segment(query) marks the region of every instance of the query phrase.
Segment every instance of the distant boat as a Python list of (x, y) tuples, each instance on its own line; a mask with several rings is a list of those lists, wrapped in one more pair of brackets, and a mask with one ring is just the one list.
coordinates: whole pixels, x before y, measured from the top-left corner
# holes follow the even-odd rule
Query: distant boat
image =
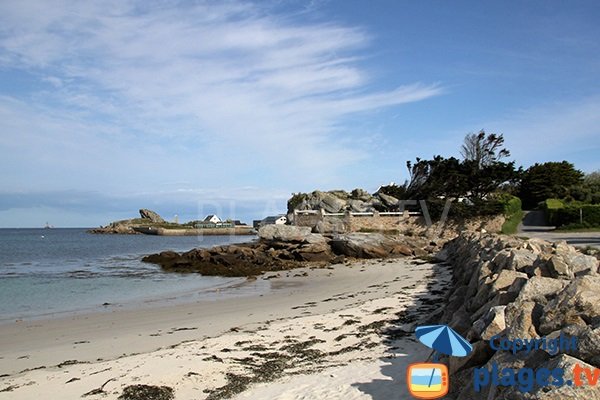
[(55, 227), (52, 225), (50, 225), (47, 221), (44, 227), (44, 229), (52, 229)]

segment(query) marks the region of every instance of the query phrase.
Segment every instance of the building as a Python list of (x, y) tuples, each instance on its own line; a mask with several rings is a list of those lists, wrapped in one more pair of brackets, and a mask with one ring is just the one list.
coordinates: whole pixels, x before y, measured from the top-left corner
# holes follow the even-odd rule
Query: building
[(223, 221), (216, 215), (210, 214), (212, 215), (207, 215), (203, 221), (204, 223), (208, 223), (217, 224)]
[(278, 225), (282, 225), (287, 223), (287, 217), (284, 215), (280, 215), (276, 216), (269, 216), (265, 218), (260, 222), (260, 226), (270, 225), (273, 224)]

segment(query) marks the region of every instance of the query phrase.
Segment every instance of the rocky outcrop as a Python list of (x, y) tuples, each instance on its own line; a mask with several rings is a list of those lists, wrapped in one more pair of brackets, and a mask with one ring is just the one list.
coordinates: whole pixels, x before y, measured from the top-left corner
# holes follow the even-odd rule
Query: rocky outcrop
[(166, 223), (160, 215), (153, 211), (146, 209), (140, 209), (139, 212), (141, 218), (115, 221), (106, 226), (101, 227), (88, 230), (88, 233), (101, 234), (140, 234), (141, 232), (135, 228), (158, 225)]
[(267, 271), (276, 271), (302, 267), (316, 262), (323, 265), (342, 262), (347, 258), (382, 258), (427, 255), (425, 248), (428, 243), (422, 240), (402, 237), (391, 237), (379, 234), (356, 234), (329, 236), (312, 233), (310, 228), (282, 225), (269, 225), (259, 229), (259, 241), (248, 243), (216, 247), (209, 249), (194, 249), (184, 253), (178, 253), (169, 251), (144, 257), (142, 261), (158, 264), (166, 271), (197, 272), (204, 275), (237, 276), (249, 276), (258, 275)]
[(315, 191), (311, 193), (299, 193), (294, 195), (288, 203), (288, 213), (292, 215), (294, 210), (322, 210), (328, 213), (336, 213), (348, 211), (357, 212), (390, 211), (396, 211), (400, 208), (401, 202), (392, 196), (377, 192), (372, 195), (362, 189), (355, 189), (349, 193), (342, 190), (324, 191)]
[(377, 233), (352, 233), (348, 234), (335, 236), (330, 243), (333, 251), (337, 254), (355, 258), (384, 258), (396, 255), (403, 255), (407, 256), (414, 255), (425, 255), (424, 249), (429, 244), (422, 239), (415, 238), (397, 237), (393, 238)]
[[(453, 286), (445, 304), (438, 314), (431, 317), (432, 322), (448, 324), (471, 341), (475, 351), (465, 360), (449, 360), (453, 384), (450, 398), (461, 399), (485, 398), (492, 399), (600, 399), (600, 391), (566, 385), (541, 387), (535, 383), (530, 393), (522, 393), (516, 387), (488, 386), (481, 392), (474, 392), (472, 380), (475, 367), (491, 370), (494, 363), (500, 371), (504, 368), (565, 368), (565, 381), (572, 378), (572, 367), (576, 364), (600, 369), (600, 278), (597, 259), (583, 254), (563, 242), (551, 243), (535, 239), (528, 240), (485, 234), (464, 234), (446, 244), (439, 256), (453, 265)], [(543, 337), (551, 338), (577, 337), (578, 345), (575, 349), (557, 353), (541, 350), (514, 354), (509, 351), (493, 350), (490, 345), (491, 338), (523, 339)]]
[(106, 226), (101, 227), (88, 230), (88, 233), (99, 234), (141, 234), (134, 229), (136, 226), (140, 225), (136, 223), (136, 220), (122, 220), (113, 222)]
[(164, 223), (165, 221), (159, 214), (153, 211), (146, 209), (140, 209), (139, 212), (142, 219), (146, 219), (154, 223)]

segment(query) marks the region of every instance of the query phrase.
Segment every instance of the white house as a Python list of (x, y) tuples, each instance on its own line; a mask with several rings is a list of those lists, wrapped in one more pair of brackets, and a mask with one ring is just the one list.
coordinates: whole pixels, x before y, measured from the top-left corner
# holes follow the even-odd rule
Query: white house
[(263, 219), (260, 224), (261, 226), (273, 224), (278, 225), (282, 225), (287, 223), (287, 217), (284, 215), (280, 215), (278, 216), (269, 216)]
[(211, 223), (216, 224), (222, 222), (220, 218), (216, 215), (210, 214), (212, 215), (207, 215), (203, 221), (203, 222), (207, 223)]

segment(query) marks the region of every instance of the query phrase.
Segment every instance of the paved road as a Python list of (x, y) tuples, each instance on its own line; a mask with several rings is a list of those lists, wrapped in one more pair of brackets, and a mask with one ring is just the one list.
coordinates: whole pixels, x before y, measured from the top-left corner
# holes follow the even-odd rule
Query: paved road
[(543, 211), (526, 211), (525, 217), (518, 228), (519, 235), (539, 238), (550, 241), (555, 241), (564, 240), (571, 245), (583, 247), (589, 246), (593, 246), (600, 249), (600, 232), (554, 232), (555, 226), (550, 226), (546, 223)]

